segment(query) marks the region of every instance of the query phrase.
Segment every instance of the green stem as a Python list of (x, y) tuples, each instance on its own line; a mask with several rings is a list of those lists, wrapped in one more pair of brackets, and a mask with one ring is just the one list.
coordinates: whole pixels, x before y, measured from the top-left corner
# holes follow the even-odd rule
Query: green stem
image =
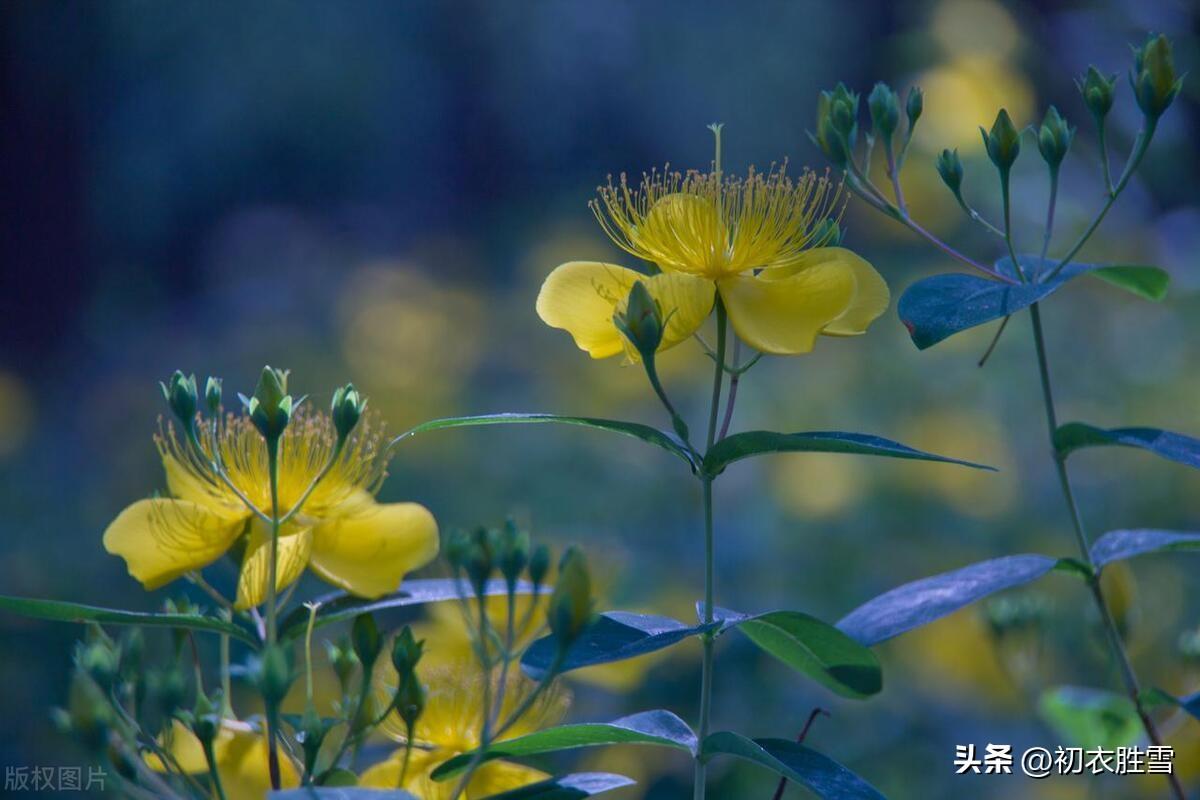
[[(704, 623), (710, 626), (714, 619), (714, 564), (715, 558), (712, 489), (712, 477), (706, 475), (701, 480), (702, 484), (705, 526)], [(716, 304), (717, 332), (717, 346), (712, 396), (706, 442), (706, 454), (716, 442), (722, 385), (725, 372), (724, 368), (727, 332), (727, 314), (722, 302), (719, 298)], [(712, 698), (714, 634), (710, 629), (702, 635), (703, 650), (700, 704), (699, 739), (702, 743), (709, 734)], [(706, 791), (706, 763), (698, 756), (695, 763), (693, 800), (704, 800)]]
[[(1126, 691), (1136, 710), (1150, 742), (1157, 746), (1162, 741), (1158, 731), (1141, 700), (1140, 684), (1121, 637), (1120, 633), (1108, 607), (1091, 553), (1088, 539), (1078, 504), (1074, 494), (1064, 456), (1060, 455), (1054, 445), (1054, 434), (1058, 426), (1050, 373), (1038, 303), (1033, 303), (1030, 310), (1046, 417), (1055, 465), (1064, 500), (1067, 506), (1082, 559), (1089, 567), (1088, 585), (1104, 627)], [(1177, 777), (1172, 773), (1167, 776), (1176, 799), (1185, 800), (1185, 795)]]
[(1058, 166), (1051, 166), (1050, 171), (1050, 190), (1048, 203), (1044, 237), (1040, 257), (1045, 260), (1053, 235), (1059, 178), (1059, 170)]
[(207, 763), (212, 783), (219, 800), (227, 800), (221, 779), (219, 773), (213, 747), (213, 743), (211, 739), (203, 743), (203, 748), (205, 759)]
[[(268, 573), (266, 630), (268, 646), (275, 646), (277, 639), (277, 611), (276, 607), (277, 595), (276, 586), (277, 578), (278, 544), (280, 529), (278, 480), (278, 465), (279, 441), (277, 437), (266, 439), (271, 505), (271, 537)], [(267, 703), (266, 714), (268, 749), (268, 762), (271, 785), (274, 790), (280, 790), (281, 779), (278, 749), (279, 728), (277, 704), (272, 701)]]
[(1004, 231), (1004, 236), (1007, 249), (1015, 270), (1023, 284), (1027, 281), (1027, 276), (1017, 256), (1012, 237), (1010, 191), (1010, 176), (1007, 169), (1000, 169), (1002, 196)]

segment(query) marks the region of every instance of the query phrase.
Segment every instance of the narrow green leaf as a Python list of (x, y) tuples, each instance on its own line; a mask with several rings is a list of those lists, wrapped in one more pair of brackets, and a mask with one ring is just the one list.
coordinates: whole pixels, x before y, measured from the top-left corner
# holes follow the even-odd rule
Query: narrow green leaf
[[(703, 624), (690, 626), (672, 618), (626, 612), (612, 611), (601, 614), (570, 647), (563, 662), (557, 665), (558, 671), (565, 672), (584, 667), (630, 659), (672, 646), (684, 640), (708, 631), (710, 627)], [(526, 650), (521, 659), (521, 667), (532, 679), (539, 680), (555, 665), (558, 652), (558, 643), (551, 635), (534, 641)], [(721, 623), (715, 622), (711, 627), (716, 628)]]
[(1068, 745), (1086, 748), (1102, 747), (1112, 749), (1136, 743), (1142, 735), (1143, 728), (1133, 703), (1128, 697), (1097, 689), (1071, 686), (1061, 686), (1045, 691), (1039, 701), (1039, 712), (1044, 719)]
[[(689, 726), (675, 714), (664, 710), (655, 710), (632, 715), (607, 723), (590, 723), (563, 725), (537, 731), (527, 735), (495, 743), (481, 759), (481, 763), (499, 759), (519, 758), (586, 747), (624, 744), (665, 746), (694, 754), (697, 748), (696, 736)], [(476, 751), (458, 755), (439, 765), (430, 776), (435, 780), (446, 780), (464, 771), (476, 756)]]
[(1091, 275), (1115, 286), (1148, 300), (1156, 302), (1162, 301), (1166, 296), (1170, 280), (1169, 274), (1161, 268), (1150, 266), (1108, 266), (1097, 268), (1091, 271)]
[(1200, 692), (1181, 698), (1175, 696), (1159, 688), (1151, 688), (1142, 691), (1140, 695), (1141, 702), (1146, 709), (1150, 710), (1164, 706), (1178, 707), (1200, 722)]
[(212, 617), (198, 615), (138, 612), (105, 608), (69, 602), (7, 596), (0, 596), (0, 609), (27, 617), (53, 621), (80, 623), (94, 622), (104, 624), (150, 626), (181, 628), (227, 634), (246, 643), (257, 646), (260, 642), (253, 634), (238, 625)]
[(736, 627), (760, 648), (799, 672), (811, 678), (841, 696), (858, 699), (877, 694), (882, 688), (882, 675), (880, 665), (874, 653), (837, 628), (807, 614), (793, 611), (775, 611), (755, 616), (729, 616), (729, 612), (722, 612), (723, 627)]
[(782, 739), (751, 739), (732, 732), (718, 732), (709, 736), (702, 744), (701, 757), (706, 759), (719, 755), (729, 755), (755, 763), (807, 788), (819, 797), (829, 800), (886, 800), (882, 794), (863, 779), (834, 760), (806, 746)]
[[(340, 592), (331, 593), (316, 600), (321, 604), (314, 624), (315, 629), (367, 613), (458, 599), (460, 592), (472, 593), (473, 589), (452, 579), (413, 579), (405, 581), (400, 591), (374, 600), (356, 597)], [(288, 614), (280, 624), (280, 639), (294, 638), (303, 635), (308, 622), (309, 612), (306, 607), (298, 607)], [(485, 596), (507, 595), (507, 584), (503, 579), (490, 580), (485, 588)], [(523, 581), (516, 584), (515, 593), (519, 595), (531, 594), (533, 590), (532, 584)]]
[(1200, 549), (1200, 533), (1186, 533), (1152, 529), (1138, 529), (1111, 531), (1106, 533), (1097, 539), (1091, 546), (1092, 559), (1098, 569), (1112, 562), (1150, 553), (1183, 550), (1193, 550)]
[(484, 800), (574, 800), (597, 795), (619, 788), (633, 785), (637, 782), (624, 776), (607, 773), (576, 773), (551, 779), (484, 798)]
[(495, 414), (436, 419), (418, 425), (393, 439), (393, 444), (421, 433), (451, 428), (511, 424), (532, 424), (551, 423), (586, 427), (615, 433), (635, 438), (658, 447), (681, 458), (694, 470), (698, 467), (688, 449), (673, 435), (655, 428), (638, 423), (604, 419), (539, 413), (501, 413)]
[(1100, 446), (1119, 446), (1145, 450), (1166, 459), (1195, 468), (1200, 468), (1200, 440), (1181, 434), (1154, 428), (1136, 427), (1105, 429), (1078, 422), (1072, 422), (1060, 426), (1054, 433), (1054, 445), (1060, 457), (1065, 457), (1079, 449)]
[(794, 452), (816, 452), (867, 455), (955, 464), (984, 470), (995, 471), (993, 467), (924, 452), (890, 440), (867, 434), (841, 432), (818, 432), (782, 433), (766, 431), (747, 431), (729, 436), (714, 445), (704, 457), (703, 468), (708, 476), (717, 476), (730, 464), (739, 460), (764, 454)]

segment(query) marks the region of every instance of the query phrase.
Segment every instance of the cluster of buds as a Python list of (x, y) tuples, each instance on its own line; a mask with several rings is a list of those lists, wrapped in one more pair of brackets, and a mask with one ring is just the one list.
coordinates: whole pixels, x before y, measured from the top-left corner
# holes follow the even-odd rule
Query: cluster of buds
[(533, 585), (535, 595), (540, 592), (549, 568), (549, 549), (543, 544), (533, 547), (529, 533), (519, 529), (510, 519), (501, 529), (478, 528), (470, 533), (455, 531), (449, 536), (445, 549), (446, 557), (456, 576), (465, 574), (475, 595), (480, 599), (488, 593), (488, 583), (498, 571), (510, 595), (515, 592), (522, 575), (527, 575)]
[(419, 680), (416, 669), (424, 653), (424, 641), (417, 641), (413, 635), (410, 627), (406, 625), (394, 638), (392, 646), (391, 659), (398, 676), (398, 680), (392, 703), (398, 714), (405, 724), (410, 742), (417, 721), (423, 712), (426, 704), (426, 690)]
[[(844, 169), (852, 163), (859, 132), (860, 96), (840, 82), (834, 89), (821, 92), (818, 98), (816, 129), (810, 136), (824, 154), (836, 167)], [(922, 90), (918, 87), (911, 87), (904, 100), (904, 113), (907, 125), (899, 153), (893, 155), (894, 139), (900, 127), (901, 105), (899, 95), (886, 83), (878, 82), (866, 100), (872, 129), (866, 137), (869, 143), (877, 139), (883, 143), (889, 159), (895, 158), (900, 163), (923, 111), (924, 101)]]

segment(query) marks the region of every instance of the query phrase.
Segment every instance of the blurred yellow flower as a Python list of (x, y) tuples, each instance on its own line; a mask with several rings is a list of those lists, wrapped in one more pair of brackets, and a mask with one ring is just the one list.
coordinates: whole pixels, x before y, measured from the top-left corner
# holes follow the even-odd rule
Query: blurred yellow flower
[[(434, 782), (429, 775), (439, 765), (450, 758), (479, 748), (484, 696), (484, 681), (473, 659), (419, 671), (428, 691), (425, 709), (416, 724), (413, 736), (413, 748), (407, 772), (401, 785), (404, 755), (403, 746), (386, 760), (366, 770), (360, 777), (359, 785), (363, 787), (405, 789), (424, 800), (452, 800), (456, 779)], [(474, 800), (541, 781), (550, 776), (538, 770), (497, 759), (484, 765), (477, 770), (466, 788), (465, 800)], [(518, 737), (557, 723), (565, 711), (569, 699), (562, 691), (548, 691), (513, 725), (501, 736), (500, 740)], [(521, 704), (533, 689), (533, 684), (518, 674), (509, 676), (500, 718), (504, 719)], [(399, 742), (405, 742), (405, 723), (394, 713), (383, 722), (380, 730)]]
[[(355, 595), (374, 598), (397, 589), (404, 575), (430, 562), (438, 552), (437, 525), (429, 511), (417, 503), (377, 504), (373, 496), (385, 476), (387, 458), (381, 429), (365, 417), (344, 446), (333, 467), (279, 534), (277, 590), (294, 582), (308, 566), (323, 579)], [(151, 591), (191, 571), (204, 568), (236, 545), (244, 544), (235, 606), (244, 609), (260, 604), (267, 594), (271, 534), (269, 525), (251, 512), (227, 485), (214, 476), (187, 441), (180, 441), (171, 425), (155, 438), (162, 457), (171, 498), (142, 499), (123, 510), (104, 532), (105, 550), (125, 559), (130, 574)], [(199, 435), (206, 458), (222, 461), (232, 484), (259, 509), (271, 509), (267, 453), (263, 439), (247, 417), (230, 415), (223, 420), (200, 420)], [(280, 441), (278, 490), (281, 516), (298, 502), (333, 453), (337, 436), (328, 415), (299, 411)]]
[(559, 266), (546, 278), (537, 300), (538, 315), (550, 326), (567, 330), (581, 349), (598, 359), (624, 353), (633, 361), (636, 353), (612, 321), (615, 313), (623, 312), (632, 285), (641, 280), (659, 305), (666, 323), (660, 351), (690, 338), (707, 318), (718, 293), (741, 340), (767, 354), (800, 354), (810, 352), (819, 334), (846, 336), (861, 334), (889, 305), (888, 286), (868, 262), (847, 249), (825, 246), (824, 221), (838, 212), (841, 190), (826, 177), (807, 171), (794, 181), (781, 167), (764, 174), (752, 171), (744, 178), (726, 177), (720, 172), (652, 172), (635, 189), (624, 179), (601, 188), (592, 208), (604, 232), (627, 253), (657, 265), (661, 272), (653, 276), (602, 261), (570, 261)]
[[(226, 800), (262, 800), (271, 788), (268, 765), (268, 750), (265, 735), (249, 723), (225, 718), (213, 743), (214, 758)], [(209, 770), (201, 743), (188, 728), (178, 721), (174, 721), (169, 736), (159, 740), (181, 770), (188, 775), (207, 774)], [(299, 785), (299, 771), (281, 748), (279, 756), (281, 788), (293, 788)], [(148, 765), (157, 771), (165, 771), (161, 761), (156, 755), (148, 755), (146, 759)]]

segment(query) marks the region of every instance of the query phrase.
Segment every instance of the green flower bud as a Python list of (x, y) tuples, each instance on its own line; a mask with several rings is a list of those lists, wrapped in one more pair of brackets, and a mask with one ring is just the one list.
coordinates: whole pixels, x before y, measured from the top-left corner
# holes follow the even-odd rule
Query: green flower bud
[(210, 376), (206, 381), (205, 399), (207, 408), (210, 414), (216, 415), (220, 412), (222, 401), (222, 379)]
[(398, 634), (394, 637), (391, 654), (392, 663), (400, 677), (412, 674), (423, 655), (423, 648), (424, 642), (416, 640), (409, 625), (405, 625)]
[(549, 570), (551, 557), (549, 548), (543, 544), (539, 544), (533, 551), (530, 557), (529, 569), (528, 567), (530, 579), (534, 585), (535, 593), (543, 584)]
[(1067, 123), (1052, 104), (1048, 109), (1038, 132), (1038, 148), (1043, 158), (1052, 170), (1057, 169), (1070, 147), (1075, 134), (1075, 128)]
[(1098, 126), (1103, 124), (1105, 118), (1113, 106), (1116, 78), (1116, 74), (1106, 77), (1093, 66), (1089, 66), (1087, 73), (1076, 82), (1085, 104), (1091, 113)]
[(1013, 124), (1006, 109), (1001, 109), (996, 118), (990, 132), (980, 129), (988, 155), (991, 160), (1001, 172), (1007, 174), (1020, 153), (1020, 133)]
[(915, 86), (910, 88), (906, 100), (906, 113), (910, 132), (914, 128), (923, 111), (923, 92), (921, 88)]
[(396, 690), (394, 698), (394, 704), (397, 712), (408, 728), (411, 730), (423, 712), (426, 704), (427, 694), (425, 689), (421, 684), (415, 673), (411, 673), (406, 676), (402, 676)]
[(1149, 37), (1141, 48), (1135, 50), (1135, 64), (1130, 79), (1138, 104), (1147, 118), (1155, 121), (1171, 104), (1181, 89), (1182, 81), (1176, 74), (1170, 41), (1163, 35)]
[(935, 163), (937, 171), (945, 185), (949, 188), (956, 198), (960, 196), (964, 172), (963, 166), (959, 156), (957, 150), (944, 149), (937, 158)]
[(190, 716), (189, 727), (203, 746), (211, 745), (220, 729), (220, 723), (219, 704), (215, 704), (207, 697), (203, 691), (198, 689), (194, 708)]
[(264, 438), (270, 441), (276, 440), (281, 436), (289, 422), (293, 411), (293, 398), (287, 394), (287, 382), (288, 372), (267, 366), (263, 370), (253, 396), (245, 401), (247, 412), (256, 428)]
[(835, 131), (841, 134), (849, 145), (853, 145), (857, 129), (857, 122), (859, 111), (860, 99), (858, 94), (850, 91), (844, 84), (839, 82), (831, 97), (829, 108), (829, 118)]
[(160, 383), (164, 397), (172, 411), (186, 429), (190, 429), (195, 423), (195, 417), (198, 407), (197, 385), (195, 375), (185, 376), (182, 372), (177, 370), (171, 377), (167, 383)]
[(510, 591), (514, 589), (517, 582), (524, 571), (529, 561), (531, 544), (529, 532), (521, 531), (512, 520), (507, 520), (500, 537), (499, 568), (506, 581)]
[(565, 552), (559, 566), (558, 578), (547, 608), (547, 618), (548, 624), (560, 647), (564, 649), (574, 642), (590, 623), (593, 615), (593, 606), (590, 577), (584, 557), (580, 551), (573, 547)]
[(664, 319), (660, 308), (643, 281), (637, 280), (632, 286), (623, 309), (619, 307), (613, 316), (613, 323), (646, 361), (652, 359), (662, 341), (664, 332)]
[(338, 642), (326, 641), (326, 648), (328, 659), (337, 677), (343, 695), (347, 694), (350, 687), (350, 682), (359, 664), (358, 659), (349, 640), (345, 636)]
[(471, 542), (469, 537), (464, 531), (456, 529), (450, 532), (447, 536), (443, 551), (447, 561), (456, 574), (465, 564)]
[(106, 692), (111, 690), (119, 672), (119, 654), (105, 641), (101, 640), (88, 644), (81, 644), (77, 652), (76, 659), (78, 668), (87, 674)]
[(494, 569), (494, 552), (490, 535), (486, 529), (480, 527), (471, 537), (471, 542), (465, 558), (465, 568), (469, 579), (476, 595), (481, 596), (485, 593), (487, 583)]
[(331, 416), (335, 429), (340, 440), (345, 440), (357, 425), (366, 407), (366, 401), (357, 390), (351, 382), (339, 388), (334, 392), (331, 408)]
[(899, 122), (900, 113), (898, 96), (886, 83), (877, 82), (868, 98), (868, 106), (874, 130), (881, 134), (885, 142), (890, 142)]
[(164, 717), (169, 718), (173, 716), (182, 703), (187, 690), (187, 680), (184, 672), (177, 667), (171, 667), (160, 671), (150, 672), (147, 677), (150, 691), (155, 699)]
[(327, 735), (337, 721), (329, 719), (322, 719), (310, 700), (306, 705), (304, 713), (299, 720), (294, 723), (303, 753), (305, 770), (310, 775), (314, 772), (321, 747)]
[(89, 750), (98, 751), (105, 746), (108, 730), (114, 719), (114, 713), (110, 704), (101, 689), (78, 670), (74, 675), (70, 683), (66, 715), (69, 719), (69, 729)]
[(831, 117), (831, 110), (833, 94), (828, 91), (822, 91), (818, 97), (816, 120), (816, 132), (809, 135), (825, 156), (838, 168), (844, 168), (848, 160), (848, 156), (840, 136), (834, 128)]
[(363, 667), (364, 674), (369, 675), (374, 664), (383, 648), (382, 639), (372, 615), (368, 613), (356, 615), (353, 622), (351, 632), (351, 639), (355, 653)]
[(252, 663), (250, 673), (251, 679), (269, 708), (278, 706), (287, 695), (294, 677), (292, 672), (288, 651), (283, 647), (277, 644), (265, 647), (260, 659)]

